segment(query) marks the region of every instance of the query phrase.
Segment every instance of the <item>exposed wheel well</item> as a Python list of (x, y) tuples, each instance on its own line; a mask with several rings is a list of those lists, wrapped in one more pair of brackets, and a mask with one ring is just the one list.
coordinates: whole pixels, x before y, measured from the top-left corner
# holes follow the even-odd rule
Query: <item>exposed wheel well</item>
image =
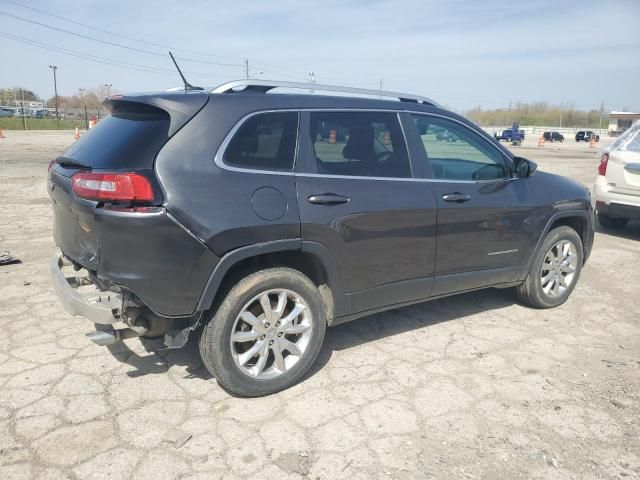
[(571, 228), (577, 232), (584, 247), (584, 242), (585, 224), (586, 220), (582, 217), (578, 216), (573, 217), (564, 217), (560, 218), (553, 222), (549, 230), (550, 231), (560, 226), (567, 226)]
[(331, 323), (334, 310), (334, 299), (327, 273), (321, 261), (311, 253), (299, 251), (285, 251), (258, 255), (241, 260), (232, 266), (225, 275), (217, 291), (212, 306), (212, 310), (216, 308), (235, 284), (245, 277), (256, 271), (268, 268), (287, 267), (298, 271), (307, 276), (317, 286), (325, 304), (327, 315), (327, 320)]

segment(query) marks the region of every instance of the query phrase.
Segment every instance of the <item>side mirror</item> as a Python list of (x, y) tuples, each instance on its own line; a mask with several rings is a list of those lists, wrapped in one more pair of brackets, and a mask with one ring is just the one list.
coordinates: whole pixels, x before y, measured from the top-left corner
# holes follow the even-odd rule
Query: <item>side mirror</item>
[(527, 159), (520, 157), (514, 157), (514, 169), (515, 177), (520, 178), (526, 178), (534, 174), (537, 169), (537, 164)]

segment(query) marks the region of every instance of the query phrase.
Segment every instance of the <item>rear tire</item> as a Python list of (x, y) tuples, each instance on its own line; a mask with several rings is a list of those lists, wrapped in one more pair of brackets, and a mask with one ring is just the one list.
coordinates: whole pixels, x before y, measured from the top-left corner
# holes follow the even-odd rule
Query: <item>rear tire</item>
[(200, 354), (205, 365), (223, 388), (236, 395), (246, 397), (254, 397), (272, 394), (292, 386), (307, 372), (319, 353), (326, 331), (326, 316), (325, 307), (317, 287), (309, 278), (295, 270), (287, 268), (271, 268), (256, 272), (242, 279), (229, 292), (203, 330), (200, 340)]
[(552, 308), (560, 305), (568, 299), (578, 281), (580, 275), (584, 256), (582, 242), (576, 231), (566, 226), (560, 226), (549, 232), (534, 257), (531, 268), (524, 282), (516, 288), (518, 298), (523, 302), (535, 308)]
[(605, 228), (614, 230), (616, 229), (620, 229), (626, 226), (629, 220), (625, 218), (613, 218), (605, 215), (597, 214), (597, 218), (600, 225)]

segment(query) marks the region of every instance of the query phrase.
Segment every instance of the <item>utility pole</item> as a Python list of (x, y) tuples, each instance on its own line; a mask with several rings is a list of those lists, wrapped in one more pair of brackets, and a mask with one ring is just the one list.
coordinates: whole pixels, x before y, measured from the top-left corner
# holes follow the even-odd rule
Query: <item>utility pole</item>
[(85, 120), (85, 124), (87, 131), (88, 129), (88, 114), (86, 104), (84, 100), (84, 95), (83, 97), (84, 91), (87, 89), (83, 88), (79, 88), (82, 103), (84, 108)]
[(53, 70), (54, 86), (55, 101), (56, 121), (57, 129), (59, 129), (59, 112), (58, 103), (57, 84), (56, 71), (58, 67), (55, 65), (49, 65), (49, 68)]
[(604, 101), (601, 101), (600, 110), (599, 127), (600, 130), (601, 128), (602, 120), (604, 112)]
[(382, 97), (383, 81), (381, 78), (379, 81), (379, 99), (383, 98)]
[(250, 74), (249, 60), (247, 57), (244, 61), (245, 78), (249, 80)]
[[(309, 75), (309, 82), (313, 84), (317, 83), (315, 73), (312, 71), (310, 71), (308, 75)], [(310, 89), (310, 93), (312, 94), (314, 93), (314, 89)]]
[(559, 128), (562, 128), (563, 110), (563, 102), (561, 102), (560, 107), (560, 117)]
[(23, 122), (23, 129), (26, 130), (26, 115), (24, 109), (24, 91), (21, 87), (21, 99), (22, 97), (21, 104), (21, 110)]
[(509, 103), (507, 115), (506, 127), (508, 128), (509, 127), (510, 113), (512, 104), (512, 100), (510, 99), (509, 98)]

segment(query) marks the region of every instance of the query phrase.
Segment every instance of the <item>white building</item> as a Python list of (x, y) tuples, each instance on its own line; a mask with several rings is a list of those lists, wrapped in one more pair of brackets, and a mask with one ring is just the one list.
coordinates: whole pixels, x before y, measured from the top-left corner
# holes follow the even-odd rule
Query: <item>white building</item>
[(609, 115), (609, 123), (608, 130), (610, 136), (615, 136), (619, 135), (626, 130), (631, 127), (633, 122), (640, 119), (640, 113), (617, 111), (612, 111)]

